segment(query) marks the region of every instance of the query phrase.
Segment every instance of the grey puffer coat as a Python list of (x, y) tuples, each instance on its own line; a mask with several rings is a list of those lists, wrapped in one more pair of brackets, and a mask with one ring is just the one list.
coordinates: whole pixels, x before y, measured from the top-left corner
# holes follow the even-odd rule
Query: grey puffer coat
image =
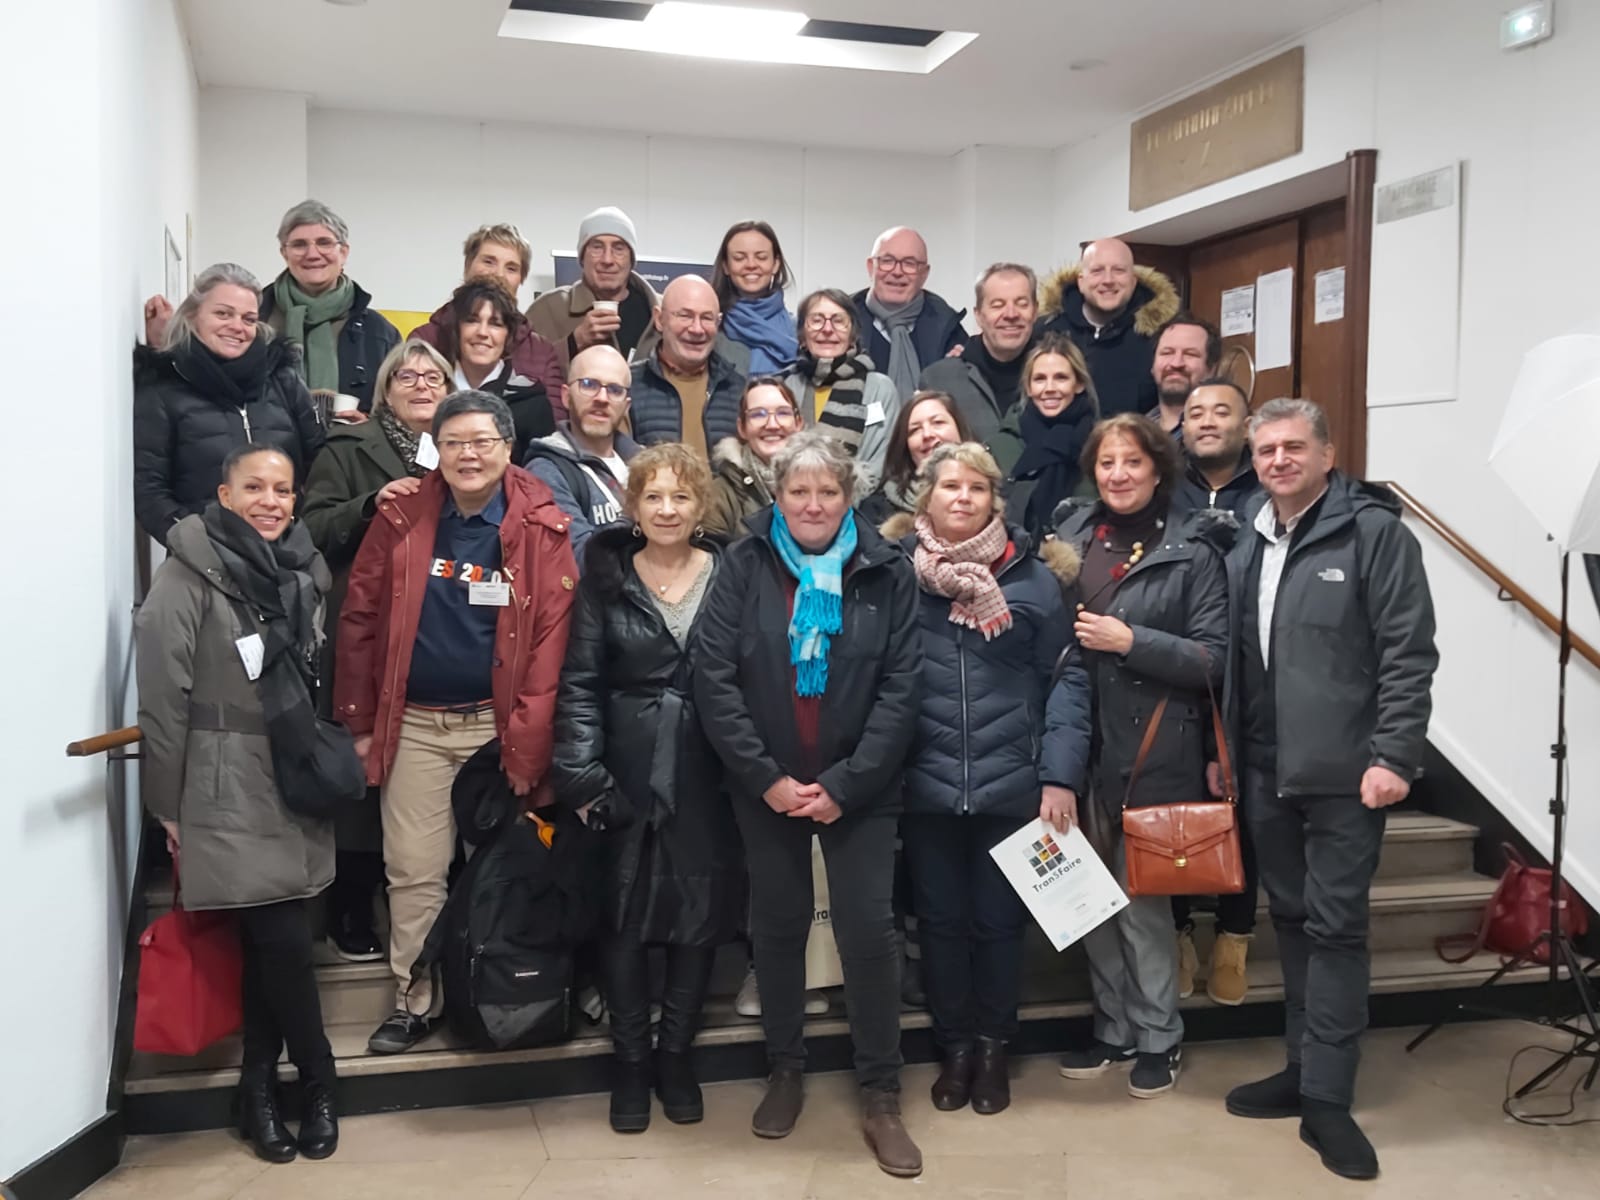
[[(182, 902), (190, 909), (239, 908), (314, 896), (330, 884), (334, 874), (334, 825), (292, 813), (282, 801), (275, 783), (264, 716), (256, 685), (248, 678), (236, 641), (250, 632), (239, 619), (242, 594), (224, 569), (199, 514), (177, 521), (167, 538), (169, 557), (160, 567), (135, 622), (140, 725), (144, 735), (143, 800), (150, 813), (180, 825)], [(319, 592), (326, 593), (332, 578), (319, 554), (312, 571)], [(283, 536), (310, 538), (298, 523)]]

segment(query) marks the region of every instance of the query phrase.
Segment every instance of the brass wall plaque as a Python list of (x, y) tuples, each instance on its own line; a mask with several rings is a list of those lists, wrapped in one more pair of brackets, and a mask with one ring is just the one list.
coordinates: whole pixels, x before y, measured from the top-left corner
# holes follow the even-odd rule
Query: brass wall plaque
[(1136, 211), (1296, 154), (1303, 146), (1304, 47), (1295, 48), (1136, 121), (1131, 130), (1129, 206)]

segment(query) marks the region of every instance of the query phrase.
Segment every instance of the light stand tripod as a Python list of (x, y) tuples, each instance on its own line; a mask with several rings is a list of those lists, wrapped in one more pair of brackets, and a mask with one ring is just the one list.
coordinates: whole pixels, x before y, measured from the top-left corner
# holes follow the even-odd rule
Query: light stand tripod
[[(1489, 989), (1510, 972), (1523, 966), (1548, 963), (1548, 981), (1543, 1010), (1532, 1017), (1481, 1003), (1458, 1002), (1452, 1014), (1440, 1019), (1407, 1044), (1407, 1053), (1416, 1049), (1457, 1013), (1467, 1010), (1508, 1019), (1527, 1020), (1574, 1037), (1574, 1045), (1513, 1093), (1516, 1099), (1525, 1097), (1578, 1058), (1591, 1060), (1583, 1086), (1588, 1091), (1600, 1072), (1600, 1021), (1594, 992), (1568, 931), (1563, 908), (1563, 869), (1566, 826), (1566, 686), (1571, 640), (1568, 612), (1569, 582), (1569, 553), (1564, 549), (1561, 556), (1561, 597), (1559, 631), (1557, 734), (1550, 754), (1555, 763), (1555, 791), (1549, 809), (1554, 819), (1548, 926), (1538, 937), (1485, 980), (1479, 990)], [(1560, 971), (1565, 967), (1582, 1015), (1565, 1016), (1572, 1008), (1561, 984)]]

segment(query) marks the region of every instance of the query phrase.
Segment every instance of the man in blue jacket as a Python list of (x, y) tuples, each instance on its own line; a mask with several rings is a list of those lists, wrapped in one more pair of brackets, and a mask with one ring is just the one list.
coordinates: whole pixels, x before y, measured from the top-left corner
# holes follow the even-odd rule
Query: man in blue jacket
[(966, 310), (958, 311), (937, 294), (924, 290), (930, 269), (926, 243), (915, 230), (897, 226), (886, 231), (876, 240), (866, 265), (872, 286), (853, 295), (864, 346), (877, 369), (890, 377), (904, 401), (913, 394), (923, 370), (965, 344), (967, 335), (962, 325)]
[(1361, 1035), (1366, 1026), (1370, 975), (1368, 896), (1383, 841), (1386, 809), (1406, 798), (1421, 765), (1431, 708), (1431, 682), (1438, 663), (1433, 609), (1419, 545), (1400, 519), (1398, 503), (1387, 489), (1337, 473), (1325, 415), (1316, 404), (1302, 399), (1275, 399), (1263, 406), (1249, 423), (1255, 467), (1267, 494), (1251, 506), (1228, 563), (1236, 658), (1228, 689), (1242, 764), (1243, 805), (1278, 941), (1285, 991), (1287, 1064), (1283, 1072), (1230, 1091), (1226, 1105), (1233, 1115), (1256, 1118), (1301, 1117), (1300, 1136), (1335, 1174), (1359, 1180), (1377, 1177), (1376, 1152), (1351, 1115)]

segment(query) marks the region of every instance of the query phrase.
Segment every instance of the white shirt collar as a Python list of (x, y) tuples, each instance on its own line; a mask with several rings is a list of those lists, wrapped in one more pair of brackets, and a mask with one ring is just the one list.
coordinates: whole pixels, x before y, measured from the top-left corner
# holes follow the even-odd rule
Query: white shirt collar
[[(1276, 544), (1280, 539), (1277, 529), (1278, 520), (1276, 508), (1269, 496), (1259, 511), (1254, 522), (1254, 528), (1270, 542)], [(1282, 537), (1291, 536), (1304, 516), (1326, 494), (1327, 486), (1326, 481), (1316, 497), (1283, 524), (1284, 530)]]

